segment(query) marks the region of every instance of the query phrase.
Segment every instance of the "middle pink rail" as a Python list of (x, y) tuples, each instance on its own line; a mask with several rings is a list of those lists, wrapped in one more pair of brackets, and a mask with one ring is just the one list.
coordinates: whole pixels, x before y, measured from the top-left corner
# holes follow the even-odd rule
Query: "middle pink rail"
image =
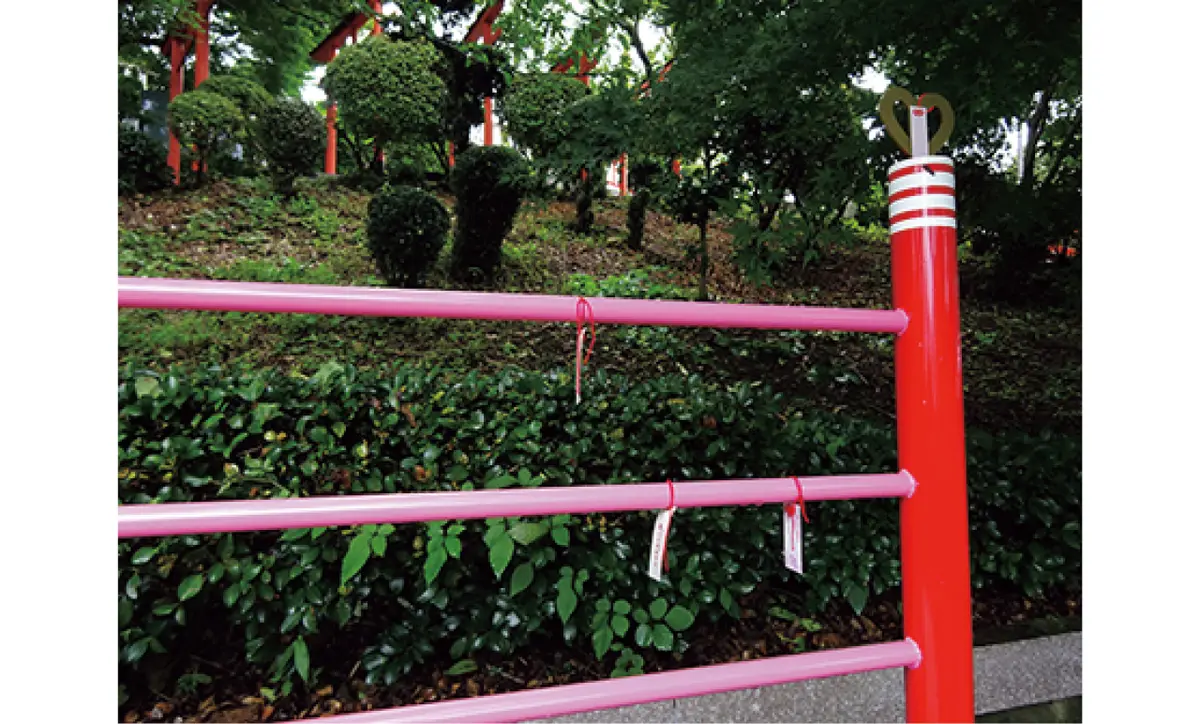
[[(430, 521), (665, 509), (671, 502), (671, 489), (667, 483), (630, 484), (388, 494), (342, 495), (294, 498), (125, 505), (118, 506), (118, 537), (162, 536)], [(793, 502), (798, 498), (794, 478), (765, 478), (687, 482), (674, 484), (674, 504), (680, 508), (752, 505)], [(798, 478), (805, 501), (836, 500), (911, 496), (916, 486), (913, 478), (904, 471), (898, 473)]]
[[(578, 322), (578, 297), (547, 295), (445, 291), (154, 278), (118, 277), (119, 307), (244, 312), (285, 313), (558, 322)], [(595, 324), (613, 324), (899, 333), (906, 329), (907, 317), (902, 311), (774, 305), (737, 304), (588, 297)]]

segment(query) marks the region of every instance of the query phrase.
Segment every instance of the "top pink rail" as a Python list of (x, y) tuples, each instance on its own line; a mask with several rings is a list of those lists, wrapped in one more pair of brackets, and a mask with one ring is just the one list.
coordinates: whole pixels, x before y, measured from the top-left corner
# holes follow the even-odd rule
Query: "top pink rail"
[[(545, 295), (446, 291), (149, 278), (118, 277), (119, 307), (245, 312), (289, 313), (557, 322), (578, 321), (578, 297)], [(907, 317), (902, 311), (774, 305), (732, 304), (588, 297), (595, 324), (613, 324), (899, 333), (907, 327)]]

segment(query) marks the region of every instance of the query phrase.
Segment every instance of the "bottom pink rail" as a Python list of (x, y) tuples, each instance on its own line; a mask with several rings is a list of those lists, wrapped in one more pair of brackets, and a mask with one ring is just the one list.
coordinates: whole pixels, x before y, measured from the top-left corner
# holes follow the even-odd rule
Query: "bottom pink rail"
[(921, 658), (919, 647), (911, 640), (893, 642), (711, 666), (533, 690), (337, 716), (333, 720), (349, 724), (417, 722), (516, 722), (674, 699), (899, 667), (917, 667)]

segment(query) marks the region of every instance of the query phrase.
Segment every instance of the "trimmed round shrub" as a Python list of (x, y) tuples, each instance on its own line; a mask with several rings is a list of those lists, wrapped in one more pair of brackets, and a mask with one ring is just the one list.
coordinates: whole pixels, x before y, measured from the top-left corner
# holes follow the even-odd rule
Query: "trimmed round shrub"
[(379, 144), (401, 141), (435, 141), (439, 139), (447, 92), (445, 84), (436, 71), (441, 62), (441, 56), (431, 43), (395, 41), (380, 35), (342, 49), (328, 67), (322, 84), (327, 93), (338, 105), (339, 116), (351, 132), (364, 139), (372, 139)]
[(261, 116), (272, 104), (274, 100), (269, 92), (261, 85), (251, 80), (236, 76), (221, 75), (209, 77), (196, 90), (217, 94), (233, 102), (242, 112), (247, 119), (254, 119)]
[(241, 147), (241, 160), (223, 156), (216, 160), (216, 169), (227, 175), (238, 175), (261, 172), (263, 165), (261, 118), (274, 101), (272, 96), (261, 84), (246, 78), (228, 75), (219, 75), (208, 78), (196, 90), (214, 94), (231, 101), (241, 112), (245, 120), (243, 128), (236, 140)]
[(499, 104), (499, 112), (507, 132), (519, 146), (528, 149), (540, 157), (548, 155), (567, 138), (570, 128), (566, 115), (567, 109), (588, 94), (588, 87), (572, 76), (554, 72), (519, 75), (513, 80)]
[(324, 150), (326, 130), (323, 119), (315, 108), (302, 100), (294, 98), (280, 98), (264, 109), (260, 119), (259, 141), (277, 190), (286, 195), (292, 194), (295, 179), (310, 174), (318, 167)]
[(172, 170), (166, 163), (166, 148), (139, 131), (121, 126), (119, 131), (118, 176), (118, 190), (120, 195), (135, 193), (146, 193), (169, 187), (173, 180)]
[(503, 240), (511, 229), (525, 192), (529, 189), (530, 165), (515, 150), (502, 146), (470, 147), (459, 156), (451, 178), (451, 185), (455, 196), (457, 224), (451, 260), (451, 273), (455, 278), (491, 280), (500, 261)]
[(368, 206), (367, 233), (368, 245), (381, 274), (391, 286), (406, 287), (420, 287), (445, 244), (450, 227), (449, 213), (440, 201), (430, 193), (417, 188), (386, 186), (371, 199)]
[(203, 183), (206, 165), (214, 155), (223, 151), (239, 138), (245, 126), (245, 117), (233, 102), (218, 94), (201, 91), (190, 91), (181, 94), (171, 101), (169, 107), (169, 125), (182, 145), (195, 147), (195, 159), (201, 164), (197, 177), (197, 184)]

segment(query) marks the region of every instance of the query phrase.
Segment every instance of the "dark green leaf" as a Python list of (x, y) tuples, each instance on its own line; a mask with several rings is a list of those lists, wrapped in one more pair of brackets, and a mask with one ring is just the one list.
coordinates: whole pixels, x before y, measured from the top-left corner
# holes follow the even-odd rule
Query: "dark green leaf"
[(638, 626), (635, 631), (635, 641), (639, 647), (648, 647), (651, 645), (653, 632), (651, 626), (643, 623)]
[(307, 682), (309, 678), (309, 653), (304, 637), (298, 637), (293, 644), (293, 654), (295, 666), (298, 673), (303, 681)]
[(342, 562), (341, 571), (340, 585), (344, 585), (363, 568), (370, 554), (370, 535), (363, 533), (359, 533), (352, 539), (348, 550)]
[(629, 619), (622, 615), (617, 614), (613, 616), (611, 623), (612, 630), (618, 637), (623, 636), (627, 633), (630, 625)]
[(665, 616), (665, 621), (670, 627), (676, 631), (683, 631), (690, 627), (694, 621), (694, 616), (691, 611), (676, 604)]
[(190, 599), (199, 593), (204, 584), (204, 580), (202, 576), (198, 575), (193, 575), (184, 579), (178, 587), (178, 597), (181, 602)]
[(446, 671), (446, 674), (452, 676), (459, 675), (476, 671), (478, 667), (475, 661), (470, 659), (465, 659), (457, 662)]
[(515, 568), (512, 577), (510, 587), (510, 595), (514, 596), (527, 588), (532, 582), (534, 578), (534, 569), (531, 563), (525, 562)]
[(489, 552), (489, 561), (497, 579), (500, 578), (511, 560), (514, 552), (514, 546), (513, 539), (506, 535), (497, 538), (495, 542), (491, 545)]
[(576, 607), (578, 600), (576, 593), (572, 590), (571, 579), (568, 575), (559, 579), (557, 588), (558, 592), (556, 600), (556, 609), (560, 617), (565, 624)]
[(613, 630), (606, 626), (604, 626), (593, 633), (592, 639), (594, 652), (597, 658), (603, 658), (610, 648), (613, 640)]
[(669, 651), (673, 649), (674, 635), (668, 627), (662, 624), (655, 624), (653, 630), (653, 639), (655, 647), (662, 651)]

